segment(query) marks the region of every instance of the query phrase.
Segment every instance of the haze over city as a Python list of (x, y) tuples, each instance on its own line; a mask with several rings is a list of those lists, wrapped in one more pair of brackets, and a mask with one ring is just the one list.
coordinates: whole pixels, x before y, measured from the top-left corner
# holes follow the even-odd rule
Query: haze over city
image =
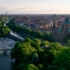
[(69, 8), (70, 4), (70, 0), (0, 0), (0, 14), (5, 14), (6, 12), (6, 11), (10, 14), (55, 14), (53, 13), (58, 14), (70, 14), (70, 9)]

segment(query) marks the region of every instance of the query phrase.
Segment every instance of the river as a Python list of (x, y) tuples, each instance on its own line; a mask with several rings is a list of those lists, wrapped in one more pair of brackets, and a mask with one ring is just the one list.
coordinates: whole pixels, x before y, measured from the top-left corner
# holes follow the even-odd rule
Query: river
[[(14, 67), (13, 63), (14, 65), (14, 61), (12, 61), (10, 55), (10, 51), (7, 52), (7, 55), (4, 55), (2, 50), (1, 52), (0, 50), (0, 70), (13, 70), (13, 65)], [(23, 38), (19, 36), (12, 31), (10, 33), (16, 36), (21, 38), (22, 40)], [(4, 26), (6, 26), (6, 23), (10, 21), (9, 20), (5, 22)], [(4, 48), (6, 46), (5, 44)], [(1, 46), (1, 45), (0, 44), (0, 46)]]
[(0, 65), (0, 70), (14, 70), (12, 69), (13, 67), (12, 68), (13, 64), (11, 64), (15, 62), (12, 60), (11, 61), (10, 52), (12, 50), (8, 50), (6, 51), (7, 55), (4, 55), (4, 50), (1, 50), (2, 49), (4, 49), (13, 48), (16, 42), (8, 38), (0, 38)]
[(12, 63), (11, 58), (9, 52), (7, 52), (8, 54), (7, 55), (3, 55), (3, 53), (4, 52), (0, 51), (0, 70), (13, 70), (13, 61)]

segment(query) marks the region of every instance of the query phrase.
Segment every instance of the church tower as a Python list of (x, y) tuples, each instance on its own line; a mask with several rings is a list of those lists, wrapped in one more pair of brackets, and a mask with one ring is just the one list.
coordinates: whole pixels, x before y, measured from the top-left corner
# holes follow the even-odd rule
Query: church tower
[(56, 40), (57, 34), (57, 24), (56, 26), (57, 22), (55, 20), (53, 23), (52, 29), (53, 35), (55, 38)]
[(62, 26), (57, 29), (57, 40), (61, 40), (59, 41), (63, 40), (63, 39), (66, 35), (70, 33), (70, 20), (67, 18), (66, 18), (63, 23)]
[(57, 26), (56, 15), (54, 13), (53, 17), (53, 21), (52, 32), (54, 37), (56, 37), (57, 33)]
[(70, 20), (67, 18), (66, 18), (63, 24), (64, 31), (65, 30), (66, 30), (70, 29)]

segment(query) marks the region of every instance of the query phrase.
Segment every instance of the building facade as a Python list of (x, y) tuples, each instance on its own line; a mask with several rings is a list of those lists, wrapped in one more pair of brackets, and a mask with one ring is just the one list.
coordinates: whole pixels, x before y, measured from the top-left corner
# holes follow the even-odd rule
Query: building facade
[(70, 34), (70, 21), (67, 17), (59, 28), (58, 28), (56, 24), (58, 22), (54, 21), (53, 24), (52, 30), (53, 36), (54, 36), (56, 40), (60, 41), (63, 40), (64, 37), (68, 35), (66, 34)]

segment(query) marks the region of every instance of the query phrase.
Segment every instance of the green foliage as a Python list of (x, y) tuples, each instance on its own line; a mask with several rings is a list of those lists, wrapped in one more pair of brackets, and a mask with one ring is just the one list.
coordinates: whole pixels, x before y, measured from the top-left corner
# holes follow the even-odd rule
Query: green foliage
[(68, 40), (67, 45), (67, 47), (70, 47), (70, 40)]
[(50, 46), (50, 42), (46, 41), (42, 41), (41, 44), (41, 46)]
[[(64, 47), (60, 44), (56, 42), (52, 43), (51, 42), (48, 49), (42, 49), (40, 46), (42, 43), (39, 39), (32, 39), (28, 38), (26, 39), (25, 40), (25, 41), (21, 43), (19, 42), (16, 43), (14, 48), (12, 49), (11, 54), (11, 58), (14, 58), (16, 60), (16, 64), (19, 64), (16, 66), (16, 70), (70, 70), (70, 47)], [(50, 43), (46, 41), (45, 41), (48, 45)], [(37, 46), (39, 46), (39, 47), (38, 49)]]
[(3, 26), (5, 22), (7, 19), (7, 17), (5, 16), (1, 17), (0, 15), (0, 21)]
[[(22, 61), (23, 57), (22, 59), (22, 53), (23, 53), (22, 49), (23, 47), (21, 43), (19, 42), (18, 42), (14, 45), (16, 46), (12, 49), (11, 54), (11, 58), (15, 58), (16, 60), (17, 62), (18, 60), (18, 63)], [(20, 57), (20, 58), (19, 59), (19, 57)]]
[(15, 18), (13, 17), (12, 17), (9, 22), (10, 24), (14, 24), (14, 22)]
[(34, 47), (35, 42), (29, 38), (27, 38), (26, 37), (25, 42), (30, 42), (31, 46)]
[(50, 44), (50, 49), (56, 51), (58, 51), (62, 49), (62, 45), (56, 42)]
[(36, 50), (38, 51), (37, 52), (39, 57), (39, 62), (44, 62), (45, 61), (45, 57), (48, 55), (45, 53), (45, 50), (41, 48), (40, 48)]
[(36, 65), (38, 66), (39, 70), (44, 70), (44, 66), (41, 64)]
[(32, 59), (33, 63), (37, 64), (39, 62), (39, 58), (38, 53), (34, 52), (32, 55)]
[(23, 63), (20, 63), (16, 68), (16, 70), (24, 70), (25, 66)]
[(33, 39), (34, 43), (33, 48), (34, 46), (37, 50), (38, 49), (40, 48), (41, 40), (35, 38)]
[(70, 41), (70, 34), (68, 34), (66, 35), (65, 36), (63, 39), (63, 42), (67, 43), (68, 41), (69, 39)]
[(30, 38), (26, 38), (25, 41), (26, 42), (30, 42), (31, 46), (37, 49), (39, 49), (40, 48), (41, 40), (35, 38), (31, 40)]
[(36, 38), (37, 38), (41, 39), (42, 37), (42, 33), (39, 31), (32, 31), (31, 34), (33, 36)]
[(65, 69), (66, 70), (70, 70), (70, 48), (66, 47), (64, 47), (61, 51), (57, 52), (55, 58), (53, 62), (53, 65), (57, 67), (58, 70), (60, 67)]
[(47, 68), (47, 70), (57, 70), (55, 66), (53, 66), (49, 65)]
[(23, 36), (24, 35), (26, 35), (31, 38), (36, 38), (49, 41), (50, 42), (54, 42), (55, 41), (53, 36), (51, 35), (53, 34), (43, 33), (39, 31), (29, 29), (24, 27), (20, 27), (20, 26), (14, 24), (14, 20), (16, 19), (13, 20), (12, 18), (9, 22), (8, 24), (7, 22), (7, 26), (9, 26), (11, 30), (15, 31), (15, 32), (19, 33)]
[(39, 70), (35, 65), (31, 64), (29, 64), (26, 68), (25, 70)]
[(48, 64), (52, 64), (52, 60), (53, 61), (55, 57), (54, 52), (53, 52), (49, 50), (47, 52), (47, 56), (45, 57)]
[(53, 34), (49, 34), (45, 32), (42, 37), (44, 41), (45, 40), (46, 40), (50, 42), (54, 42), (55, 40), (53, 36), (51, 35)]
[[(14, 45), (16, 46), (12, 49), (11, 54), (11, 58), (15, 58), (18, 64), (19, 63), (27, 60), (31, 54), (36, 50), (32, 47), (31, 46), (29, 42), (24, 42), (22, 43), (18, 42)], [(19, 57), (20, 57), (20, 58), (19, 59)]]
[(2, 22), (0, 22), (0, 37), (2, 37), (10, 33), (10, 29), (6, 26), (3, 26)]

